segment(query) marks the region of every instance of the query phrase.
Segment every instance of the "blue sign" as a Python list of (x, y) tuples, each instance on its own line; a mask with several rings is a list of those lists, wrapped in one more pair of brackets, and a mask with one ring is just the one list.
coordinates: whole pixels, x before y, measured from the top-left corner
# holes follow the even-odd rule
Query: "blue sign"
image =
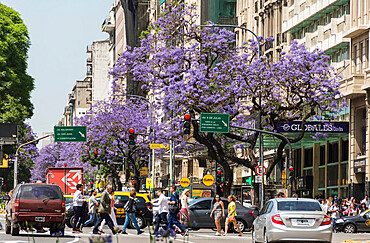
[[(316, 121), (314, 122), (306, 122), (304, 126), (304, 131), (310, 133), (314, 133), (318, 132), (325, 133), (349, 133), (349, 122), (320, 122)], [(277, 131), (280, 133), (298, 133), (302, 131), (302, 122), (300, 121), (293, 121), (291, 122), (281, 122), (277, 123)]]

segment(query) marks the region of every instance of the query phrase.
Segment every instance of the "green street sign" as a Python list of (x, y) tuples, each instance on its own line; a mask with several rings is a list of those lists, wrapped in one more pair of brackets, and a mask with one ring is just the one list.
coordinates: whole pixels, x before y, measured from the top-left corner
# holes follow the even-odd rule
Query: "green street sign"
[(86, 142), (86, 126), (55, 126), (54, 129), (54, 136), (55, 142)]
[(200, 116), (200, 132), (205, 132), (224, 133), (228, 133), (229, 131), (229, 114), (213, 113), (201, 113)]

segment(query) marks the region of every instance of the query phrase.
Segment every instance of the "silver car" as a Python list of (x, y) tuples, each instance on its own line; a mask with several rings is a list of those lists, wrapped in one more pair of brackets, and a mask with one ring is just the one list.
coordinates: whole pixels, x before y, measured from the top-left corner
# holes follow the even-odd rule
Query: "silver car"
[(276, 198), (270, 200), (266, 203), (253, 223), (253, 229), (252, 236), (253, 242), (264, 242), (287, 241), (296, 242), (300, 241), (325, 242), (331, 242), (332, 238), (332, 226), (330, 217), (326, 215), (318, 202), (312, 199), (294, 198)]

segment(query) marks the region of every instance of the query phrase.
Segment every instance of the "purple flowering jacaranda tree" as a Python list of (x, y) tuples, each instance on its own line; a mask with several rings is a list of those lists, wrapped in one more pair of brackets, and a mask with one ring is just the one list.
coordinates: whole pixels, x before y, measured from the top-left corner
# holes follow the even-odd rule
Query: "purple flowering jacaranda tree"
[[(198, 122), (192, 120), (192, 131), (190, 136), (182, 136), (183, 115), (189, 112), (193, 118), (199, 118), (200, 113), (229, 113), (231, 124), (246, 127), (251, 126), (261, 113), (263, 129), (275, 131), (278, 121), (301, 121), (303, 126), (309, 119), (333, 119), (346, 105), (339, 92), (339, 78), (328, 64), (329, 57), (319, 50), (311, 52), (293, 41), (288, 52), (282, 52), (275, 63), (264, 55), (259, 59), (257, 54), (258, 47), (256, 41), (252, 40), (245, 43), (240, 47), (236, 47), (235, 33), (224, 29), (197, 26), (196, 7), (174, 2), (146, 32), (142, 33), (141, 46), (126, 50), (117, 61), (113, 71), (115, 76), (114, 93), (125, 92), (124, 77), (143, 84), (142, 89), (155, 96), (155, 104), (163, 114), (174, 114), (171, 125), (165, 126), (167, 135), (187, 140), (193, 139), (207, 147), (209, 158), (218, 162), (224, 169), (226, 180), (225, 195), (230, 192), (233, 175), (230, 165), (231, 163), (245, 166), (253, 170), (258, 164), (257, 149), (258, 133), (248, 133), (244, 130), (230, 130), (230, 133), (219, 134), (215, 133), (201, 133)], [(286, 142), (278, 139), (275, 156), (269, 163), (266, 175), (269, 175), (277, 163), (282, 160)], [(242, 158), (235, 153), (238, 146), (247, 149), (248, 155)], [(300, 141), (306, 132), (302, 131), (289, 141), (293, 143)], [(262, 44), (274, 40), (259, 38)], [(258, 103), (261, 96), (262, 104)]]
[[(82, 152), (83, 161), (89, 161), (92, 166), (101, 166), (100, 171), (103, 176), (111, 176), (114, 187), (121, 188), (122, 185), (120, 181), (118, 172), (122, 170), (122, 163), (125, 163), (125, 170), (126, 180), (130, 177), (137, 182), (134, 187), (139, 190), (140, 186), (139, 179), (141, 167), (148, 166), (149, 144), (149, 137), (145, 135), (138, 135), (147, 133), (147, 129), (150, 123), (150, 115), (147, 103), (143, 103), (141, 100), (112, 97), (110, 101), (102, 101), (93, 106), (90, 112), (84, 117), (79, 120), (77, 124), (87, 126), (87, 140), (86, 147)], [(129, 128), (133, 128), (135, 132), (135, 145), (129, 146)], [(97, 154), (93, 154), (96, 150)]]

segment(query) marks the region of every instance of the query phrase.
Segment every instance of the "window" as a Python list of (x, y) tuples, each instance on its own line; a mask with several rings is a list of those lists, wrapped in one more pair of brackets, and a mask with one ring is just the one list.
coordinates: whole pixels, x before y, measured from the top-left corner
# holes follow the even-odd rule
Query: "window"
[(327, 186), (337, 186), (338, 184), (338, 166), (337, 164), (335, 165), (331, 165), (327, 167)]
[(80, 101), (78, 101), (78, 105), (80, 105)]
[(269, 203), (266, 203), (260, 212), (260, 215), (264, 214), (265, 213), (266, 213), (268, 207), (271, 202), (267, 202)]
[(325, 165), (325, 145), (321, 145), (323, 146), (320, 146), (320, 165)]
[(346, 164), (341, 164), (341, 185), (347, 185), (348, 183), (348, 163), (344, 163)]
[(348, 55), (348, 47), (346, 47), (342, 49), (341, 52), (341, 60), (347, 60), (349, 58)]
[(305, 149), (304, 154), (304, 167), (312, 167), (313, 163), (313, 148), (308, 148), (310, 149)]
[(51, 200), (56, 199), (63, 200), (63, 196), (61, 191), (59, 187), (47, 185), (24, 185), (26, 186), (21, 186), (20, 200), (21, 199), (41, 199), (41, 200), (45, 199), (49, 199)]
[(325, 187), (325, 168), (323, 167), (324, 168), (319, 168), (319, 183), (318, 187), (321, 188)]
[(211, 200), (205, 200), (203, 201), (202, 201), (194, 205), (194, 208), (197, 209), (211, 209)]
[(331, 163), (339, 162), (338, 161), (338, 142), (334, 142), (336, 143), (330, 143), (329, 146), (329, 151), (328, 151), (329, 153), (328, 164)]
[(349, 144), (348, 140), (343, 140), (342, 143), (342, 148), (341, 161), (348, 161), (349, 156), (348, 151), (349, 153)]
[(129, 199), (129, 197), (127, 196), (120, 195), (116, 195), (114, 196), (115, 202), (115, 204), (125, 204)]
[(343, 8), (343, 15), (349, 14), (349, 4), (348, 3), (344, 5)]
[(318, 202), (300, 201), (295, 200), (293, 201), (281, 201), (277, 203), (278, 210), (283, 211), (322, 211), (322, 209)]

